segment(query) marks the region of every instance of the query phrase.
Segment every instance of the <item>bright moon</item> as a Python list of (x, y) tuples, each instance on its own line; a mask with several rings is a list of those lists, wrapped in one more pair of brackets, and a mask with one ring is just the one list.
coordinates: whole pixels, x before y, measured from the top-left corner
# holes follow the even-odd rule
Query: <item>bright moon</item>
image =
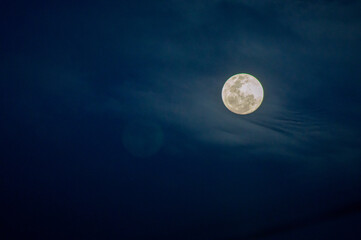
[(247, 74), (236, 74), (228, 79), (225, 83), (222, 90), (222, 98), (223, 102), (228, 109), (234, 113), (243, 115), (252, 113), (260, 106), (263, 100), (263, 88), (260, 82), (256, 78), (251, 75)]

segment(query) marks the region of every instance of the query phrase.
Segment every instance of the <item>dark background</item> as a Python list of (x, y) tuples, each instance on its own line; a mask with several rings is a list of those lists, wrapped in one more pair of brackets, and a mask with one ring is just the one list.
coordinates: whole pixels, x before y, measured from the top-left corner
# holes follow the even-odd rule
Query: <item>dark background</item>
[[(5, 1), (0, 4), (0, 66), (1, 118), (0, 203), (1, 239), (270, 239), (361, 239), (361, 115), (360, 110), (361, 64), (361, 1), (256, 1), (246, 0), (136, 1), (76, 1), (72, 3), (61, 1)], [(221, 101), (221, 89), (227, 78), (238, 73), (249, 73), (258, 78), (264, 87), (265, 97), (259, 109), (251, 115), (236, 115), (226, 109)]]

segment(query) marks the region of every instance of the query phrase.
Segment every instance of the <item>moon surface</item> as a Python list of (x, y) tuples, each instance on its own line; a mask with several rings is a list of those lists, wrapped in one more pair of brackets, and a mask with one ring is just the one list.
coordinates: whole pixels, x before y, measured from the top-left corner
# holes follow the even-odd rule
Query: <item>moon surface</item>
[(229, 78), (225, 83), (222, 90), (222, 100), (225, 105), (231, 112), (242, 115), (250, 114), (251, 113), (258, 109), (262, 102), (264, 94), (262, 85), (255, 77), (249, 74), (241, 73), (243, 74), (237, 74)]

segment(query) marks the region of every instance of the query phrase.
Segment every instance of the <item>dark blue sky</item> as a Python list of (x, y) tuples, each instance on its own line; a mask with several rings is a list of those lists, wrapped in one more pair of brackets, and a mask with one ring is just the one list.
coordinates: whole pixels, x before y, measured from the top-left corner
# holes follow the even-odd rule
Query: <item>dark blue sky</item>
[[(292, 1), (270, 0), (136, 1), (87, 1), (75, 3), (60, 1), (4, 1), (0, 7), (0, 46), (1, 136), (0, 185), (2, 190), (0, 219), (2, 239), (216, 239), (309, 239), (361, 239), (361, 94), (361, 1)], [(222, 104), (221, 89), (227, 78), (238, 73), (249, 73), (258, 78), (264, 87), (265, 96), (261, 107), (253, 114), (242, 116), (233, 114)]]

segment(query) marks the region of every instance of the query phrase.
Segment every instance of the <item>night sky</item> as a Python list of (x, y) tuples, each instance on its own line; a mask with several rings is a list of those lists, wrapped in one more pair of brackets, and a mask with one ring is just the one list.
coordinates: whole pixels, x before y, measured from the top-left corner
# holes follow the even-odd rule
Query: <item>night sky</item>
[[(121, 1), (3, 1), (0, 5), (0, 131), (1, 156), (0, 163), (0, 239), (94, 239), (245, 240), (249, 239), (272, 240), (306, 240), (361, 239), (361, 1), (203, 0), (129, 0)], [(221, 91), (226, 79), (237, 73), (250, 73), (262, 83), (265, 95), (261, 107), (250, 115), (237, 115), (229, 111), (222, 102)]]

